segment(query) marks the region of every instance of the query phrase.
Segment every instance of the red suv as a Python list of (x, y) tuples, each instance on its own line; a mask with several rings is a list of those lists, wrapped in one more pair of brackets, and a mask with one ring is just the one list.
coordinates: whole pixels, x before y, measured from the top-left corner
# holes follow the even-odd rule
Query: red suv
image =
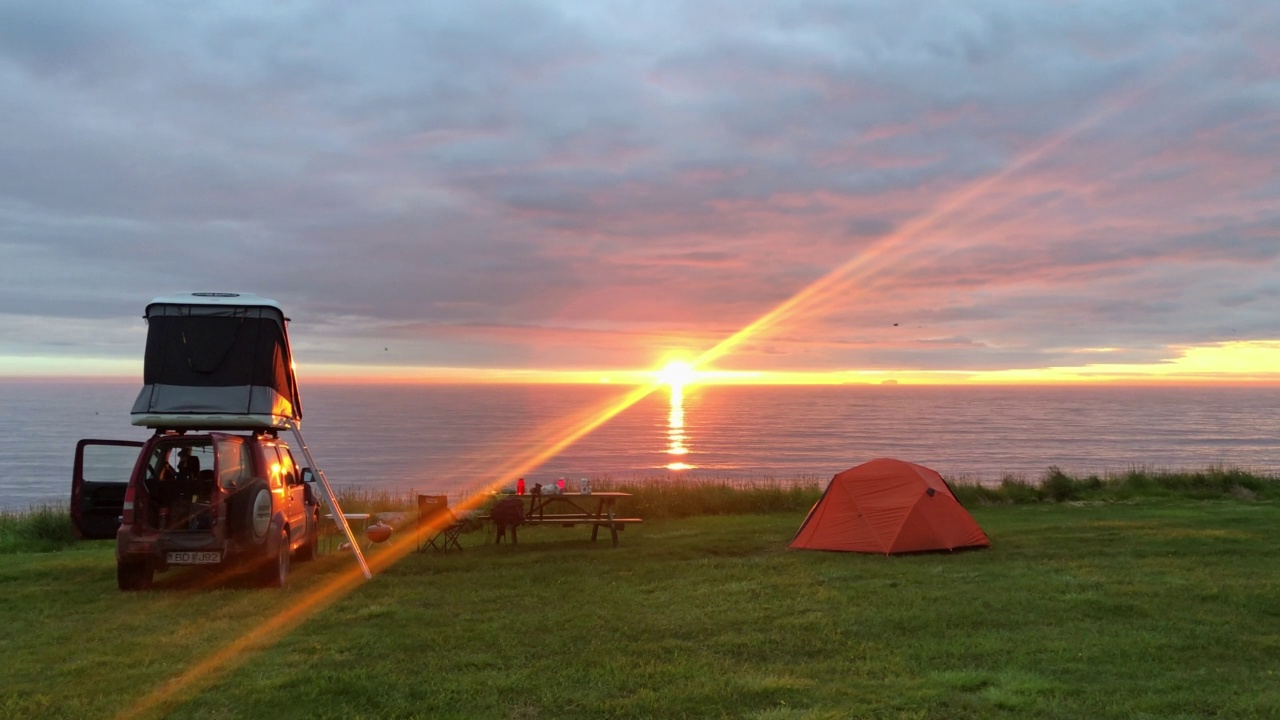
[(81, 440), (76, 449), (71, 500), (72, 523), (79, 537), (90, 539), (116, 538), (117, 578), (121, 591), (149, 589), (155, 572), (175, 566), (194, 565), (252, 569), (264, 586), (281, 587), (287, 582), (291, 554), (304, 561), (316, 554), (319, 518), (318, 501), (308, 479), (311, 471), (297, 468), (288, 446), (271, 431), (248, 434), (160, 431), (144, 442), (96, 440)]

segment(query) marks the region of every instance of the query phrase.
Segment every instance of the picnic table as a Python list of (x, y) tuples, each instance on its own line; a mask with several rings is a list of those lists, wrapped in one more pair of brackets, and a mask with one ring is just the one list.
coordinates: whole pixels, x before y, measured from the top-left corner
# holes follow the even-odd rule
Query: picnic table
[(529, 501), (523, 525), (558, 525), (568, 528), (580, 524), (592, 526), (591, 540), (595, 541), (602, 526), (609, 530), (614, 548), (618, 546), (618, 532), (625, 529), (626, 525), (644, 522), (640, 517), (618, 517), (614, 509), (619, 499), (631, 497), (631, 493), (604, 491), (585, 493), (568, 493), (507, 495)]
[[(334, 538), (341, 534), (340, 527), (332, 513), (326, 513), (321, 518), (326, 522), (319, 528), (321, 536), (325, 538), (325, 552), (331, 550)], [(371, 513), (342, 513), (354, 535), (357, 530), (356, 523), (360, 523), (360, 529), (367, 530)]]

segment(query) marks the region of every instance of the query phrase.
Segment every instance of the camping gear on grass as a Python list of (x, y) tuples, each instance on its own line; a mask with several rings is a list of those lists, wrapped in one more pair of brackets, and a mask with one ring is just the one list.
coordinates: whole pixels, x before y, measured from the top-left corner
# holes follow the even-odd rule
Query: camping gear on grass
[(955, 497), (951, 489), (939, 473), (922, 465), (881, 457), (835, 475), (822, 496), (810, 511), (788, 547), (794, 548), (891, 554), (990, 546), (987, 536)]
[(513, 543), (517, 541), (517, 527), (525, 521), (524, 500), (512, 497), (500, 500), (491, 507), (490, 516), (496, 527), (495, 544), (500, 542), (505, 538), (507, 528), (511, 529)]
[(458, 536), (467, 525), (465, 520), (459, 517), (448, 507), (448, 495), (421, 495), (417, 496), (418, 515), (417, 522), (418, 543), (417, 552), (424, 552), (428, 546), (437, 551), (447, 551), (451, 548), (462, 551)]
[(387, 541), (392, 536), (392, 526), (383, 523), (379, 522), (366, 528), (366, 535), (372, 544), (382, 543)]

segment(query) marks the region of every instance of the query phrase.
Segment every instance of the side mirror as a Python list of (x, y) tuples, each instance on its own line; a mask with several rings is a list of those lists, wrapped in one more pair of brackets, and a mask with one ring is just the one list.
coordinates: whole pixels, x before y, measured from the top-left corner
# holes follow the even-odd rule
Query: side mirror
[(307, 467), (301, 469), (301, 478), (304, 483), (310, 483), (315, 482), (316, 478), (314, 473), (311, 468)]

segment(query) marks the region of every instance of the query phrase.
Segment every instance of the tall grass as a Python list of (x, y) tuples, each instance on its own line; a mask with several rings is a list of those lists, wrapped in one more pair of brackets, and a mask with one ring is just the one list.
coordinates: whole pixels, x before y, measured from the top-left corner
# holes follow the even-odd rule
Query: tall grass
[[(1202, 499), (1226, 498), (1267, 501), (1280, 499), (1280, 477), (1218, 465), (1194, 472), (1132, 468), (1122, 472), (1074, 476), (1052, 466), (1036, 481), (1010, 475), (993, 485), (952, 479), (950, 484), (959, 500), (965, 505), (1007, 505), (1087, 501), (1121, 502), (1143, 497)], [(608, 477), (595, 478), (593, 488), (632, 493), (619, 509), (623, 514), (652, 519), (787, 512), (806, 513), (826, 488), (827, 480), (813, 475), (787, 479), (685, 479), (658, 477), (615, 481)], [(0, 510), (0, 553), (57, 551), (75, 542), (66, 504), (39, 504), (24, 511)], [(413, 513), (417, 505), (413, 490), (371, 488), (345, 485), (334, 487), (340, 505), (345, 512), (379, 514)]]
[(795, 480), (768, 479), (748, 482), (729, 480), (674, 481), (666, 479), (645, 479), (624, 481), (614, 485), (606, 481), (599, 484), (598, 489), (626, 492), (632, 495), (620, 508), (621, 513), (649, 519), (682, 518), (697, 516), (758, 514), (778, 512), (807, 512), (820, 496), (825, 486), (815, 478)]
[[(786, 479), (763, 478), (756, 480), (732, 479), (701, 479), (690, 481), (666, 477), (636, 478), (620, 481), (604, 476), (592, 480), (595, 490), (627, 492), (633, 494), (621, 511), (647, 518), (674, 518), (704, 515), (747, 514), (806, 510), (816, 501), (825, 485), (815, 476)], [(416, 493), (411, 490), (388, 490), (348, 485), (334, 486), (335, 495), (344, 512), (353, 513), (390, 514), (416, 511)]]
[(416, 508), (415, 494), (412, 490), (367, 488), (355, 485), (339, 485), (334, 487), (335, 496), (344, 513), (368, 513), (372, 514), (408, 512)]
[(76, 538), (72, 529), (67, 505), (52, 503), (33, 506), (25, 511), (0, 510), (0, 554), (23, 552), (46, 552), (61, 549), (75, 542)]
[(952, 481), (951, 487), (962, 503), (991, 505), (1085, 501), (1126, 501), (1141, 497), (1176, 497), (1199, 500), (1229, 497), (1244, 500), (1272, 500), (1280, 498), (1280, 477), (1253, 473), (1237, 468), (1216, 466), (1197, 471), (1179, 471), (1138, 468), (1102, 475), (1072, 476), (1052, 465), (1036, 483), (1016, 476), (1006, 476), (997, 486)]

